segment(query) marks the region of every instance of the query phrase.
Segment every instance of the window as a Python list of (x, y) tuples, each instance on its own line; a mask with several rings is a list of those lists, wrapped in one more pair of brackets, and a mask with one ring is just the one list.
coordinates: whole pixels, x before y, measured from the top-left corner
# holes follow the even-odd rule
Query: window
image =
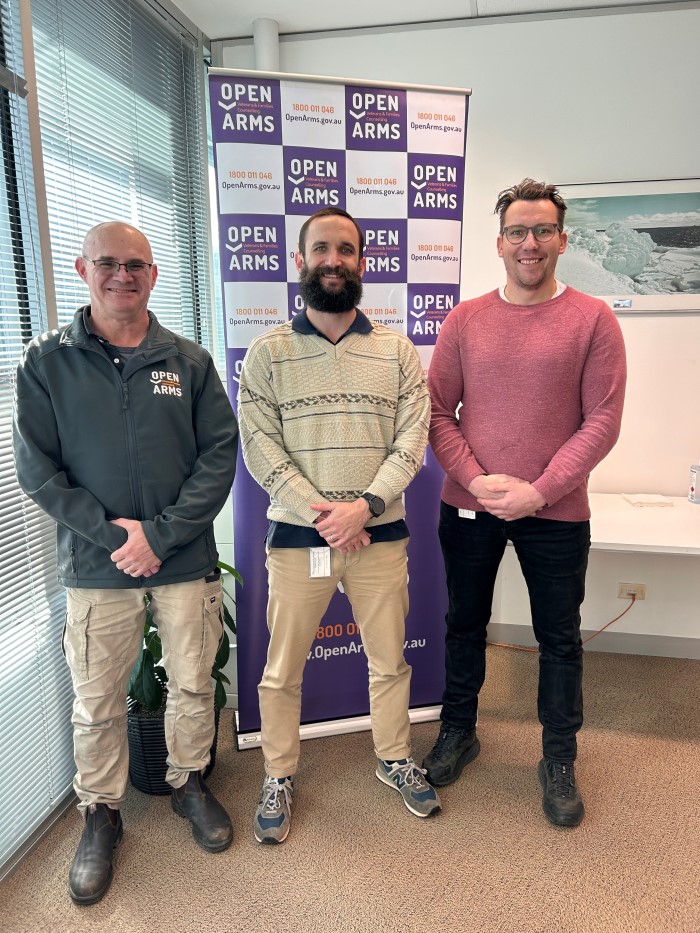
[(33, 0), (32, 6), (41, 131), (59, 324), (66, 323), (89, 298), (72, 265), (89, 227), (104, 220), (122, 220), (138, 226), (150, 240), (160, 275), (149, 305), (163, 325), (211, 347), (209, 233), (206, 194), (206, 146), (203, 125), (203, 63), (200, 43), (185, 29), (136, 0), (110, 0), (105, 4), (88, 0)]
[[(138, 226), (150, 239), (160, 275), (149, 305), (163, 324), (211, 348), (210, 258), (206, 183), (207, 158), (203, 122), (202, 37), (179, 25), (155, 3), (142, 0), (32, 0), (31, 9), (46, 200), (53, 280), (48, 290), (55, 288), (58, 325), (65, 324), (89, 297), (73, 266), (89, 227), (104, 220), (123, 220)], [(56, 578), (54, 525), (17, 487), (11, 451), (11, 416), (14, 374), (23, 343), (57, 323), (46, 318), (27, 115), (17, 0), (0, 0), (0, 142), (2, 146), (0, 173), (0, 647), (0, 878), (70, 796), (73, 773), (70, 676), (60, 649), (65, 600)]]
[(2, 151), (0, 182), (0, 705), (0, 745), (2, 760), (0, 775), (0, 866), (8, 864), (12, 855), (48, 817), (70, 790), (74, 768), (69, 724), (72, 694), (69, 674), (60, 652), (64, 594), (55, 577), (54, 525), (49, 518), (21, 494), (16, 481), (12, 456), (11, 427), (14, 372), (24, 342), (47, 328), (38, 253), (37, 223), (26, 109), (18, 16), (14, 0), (0, 0), (0, 64), (3, 70), (0, 92), (0, 140)]

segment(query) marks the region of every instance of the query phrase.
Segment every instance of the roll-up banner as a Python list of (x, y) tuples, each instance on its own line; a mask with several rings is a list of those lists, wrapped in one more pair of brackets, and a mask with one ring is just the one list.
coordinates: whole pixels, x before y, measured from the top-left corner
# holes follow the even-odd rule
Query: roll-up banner
[[(426, 371), (442, 321), (459, 300), (467, 118), (469, 89), (382, 84), (360, 80), (220, 69), (209, 70), (210, 109), (215, 161), (218, 210), (218, 252), (223, 293), (229, 395), (236, 408), (239, 372), (246, 349), (254, 337), (287, 320), (303, 309), (294, 260), (300, 227), (307, 217), (323, 207), (342, 207), (358, 221), (366, 240), (362, 309), (370, 319), (410, 336)], [(444, 682), (444, 623), (446, 595), (437, 528), (442, 474), (429, 449), (423, 467), (405, 494), (410, 539), (408, 553), (410, 609), (406, 628), (405, 657), (412, 667), (411, 720), (437, 718)], [(267, 496), (248, 473), (241, 458), (234, 488), (234, 561), (245, 583), (236, 589), (239, 747), (253, 747), (261, 742), (257, 689), (267, 652), (265, 547)], [(303, 738), (369, 728), (367, 661), (346, 595), (336, 592), (311, 648), (304, 675), (300, 732)]]

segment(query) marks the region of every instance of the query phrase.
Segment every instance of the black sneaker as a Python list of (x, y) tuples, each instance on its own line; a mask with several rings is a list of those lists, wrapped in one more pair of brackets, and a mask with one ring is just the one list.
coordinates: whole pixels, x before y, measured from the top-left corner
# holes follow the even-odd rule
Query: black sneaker
[(538, 776), (544, 792), (542, 804), (544, 812), (551, 823), (557, 826), (568, 827), (576, 827), (584, 817), (584, 805), (575, 781), (574, 766), (572, 762), (561, 762), (543, 758), (538, 764)]
[(429, 783), (435, 786), (444, 786), (456, 781), (465, 766), (478, 756), (480, 749), (480, 744), (474, 729), (464, 732), (446, 723), (443, 723), (433, 749), (424, 759), (421, 767), (426, 770), (426, 777)]

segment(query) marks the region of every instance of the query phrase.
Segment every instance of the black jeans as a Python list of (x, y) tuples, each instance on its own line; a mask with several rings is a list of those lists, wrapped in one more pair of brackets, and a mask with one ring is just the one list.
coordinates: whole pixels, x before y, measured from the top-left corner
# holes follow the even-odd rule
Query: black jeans
[(485, 679), (486, 631), (490, 617), (496, 574), (508, 540), (512, 541), (528, 588), (534, 633), (539, 645), (538, 716), (543, 728), (543, 755), (558, 761), (573, 761), (576, 757), (576, 735), (583, 722), (582, 678), (583, 660), (580, 633), (580, 606), (584, 597), (590, 537), (590, 522), (566, 522), (530, 517), (508, 522), (478, 511), (475, 519), (459, 518), (457, 509), (441, 502), (439, 533), (445, 562), (449, 598), (446, 641), (446, 680), (441, 719), (461, 729), (475, 728), (479, 693)]

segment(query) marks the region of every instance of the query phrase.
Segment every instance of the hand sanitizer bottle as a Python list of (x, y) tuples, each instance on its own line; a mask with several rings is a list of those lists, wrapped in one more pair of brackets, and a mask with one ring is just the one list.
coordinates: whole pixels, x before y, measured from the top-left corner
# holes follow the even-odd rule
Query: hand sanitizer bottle
[(689, 485), (688, 500), (695, 504), (700, 504), (700, 488), (698, 488), (700, 481), (700, 464), (695, 464), (690, 467)]

